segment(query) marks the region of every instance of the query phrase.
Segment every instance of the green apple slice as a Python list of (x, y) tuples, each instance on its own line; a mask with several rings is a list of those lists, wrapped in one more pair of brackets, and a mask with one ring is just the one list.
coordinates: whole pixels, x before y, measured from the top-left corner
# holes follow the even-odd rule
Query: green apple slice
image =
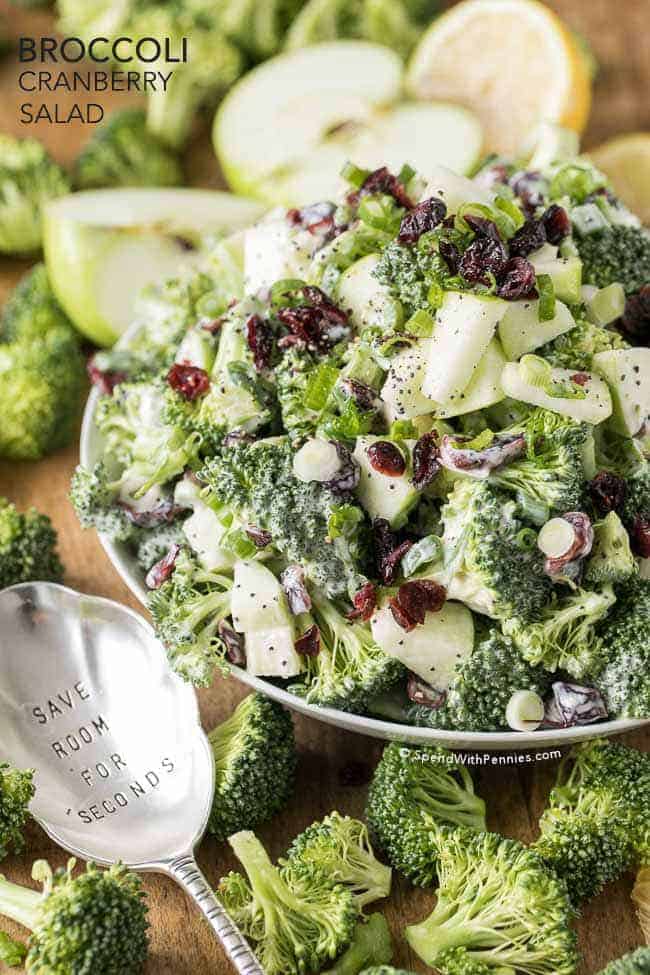
[(258, 203), (219, 192), (188, 189), (117, 189), (77, 193), (53, 201), (44, 212), (44, 249), (49, 278), (60, 303), (80, 331), (99, 345), (111, 345), (131, 322), (135, 299), (145, 285), (174, 275), (188, 258), (188, 243), (197, 247), (204, 237), (232, 232), (249, 224), (261, 215), (262, 209)]
[(495, 336), (491, 341), (479, 362), (469, 383), (463, 391), (445, 403), (437, 404), (435, 408), (436, 417), (446, 419), (481, 410), (496, 404), (506, 397), (501, 385), (501, 377), (506, 360), (501, 344)]
[(540, 322), (539, 313), (539, 300), (528, 300), (509, 302), (505, 313), (498, 326), (499, 336), (505, 353), (509, 360), (519, 359), (523, 355), (533, 351), (574, 328), (576, 323), (568, 307), (560, 301), (556, 301), (554, 317), (550, 320)]
[(593, 368), (608, 382), (614, 405), (612, 424), (619, 432), (627, 436), (635, 436), (642, 430), (650, 415), (650, 349), (641, 347), (600, 352), (593, 356)]
[(454, 105), (430, 103), (400, 103), (402, 64), (395, 53), (384, 47), (363, 42), (342, 41), (316, 45), (275, 57), (247, 74), (231, 91), (222, 104), (214, 121), (213, 140), (223, 170), (232, 188), (270, 203), (295, 206), (336, 197), (341, 189), (340, 171), (347, 159), (371, 169), (385, 164), (397, 171), (406, 161), (426, 177), (440, 163), (465, 172), (478, 161), (483, 135), (478, 121), (468, 110)]

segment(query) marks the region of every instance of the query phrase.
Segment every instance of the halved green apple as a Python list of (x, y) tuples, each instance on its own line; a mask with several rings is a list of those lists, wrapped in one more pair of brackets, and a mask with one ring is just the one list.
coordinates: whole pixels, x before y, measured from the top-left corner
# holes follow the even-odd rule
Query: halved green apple
[(342, 41), (316, 45), (273, 58), (247, 74), (228, 94), (214, 119), (213, 142), (223, 170), (232, 188), (270, 203), (295, 206), (336, 197), (341, 187), (340, 172), (347, 159), (370, 169), (385, 165), (397, 171), (407, 162), (425, 177), (440, 163), (464, 173), (476, 163), (482, 148), (481, 126), (473, 114), (460, 106), (431, 103), (400, 103), (403, 67), (398, 56), (388, 48), (364, 42)]
[(145, 285), (174, 275), (204, 238), (229, 233), (255, 221), (264, 210), (259, 203), (225, 193), (190, 189), (117, 189), (76, 193), (53, 201), (44, 212), (44, 251), (50, 281), (59, 301), (80, 332), (99, 345), (111, 345), (131, 322), (135, 299)]

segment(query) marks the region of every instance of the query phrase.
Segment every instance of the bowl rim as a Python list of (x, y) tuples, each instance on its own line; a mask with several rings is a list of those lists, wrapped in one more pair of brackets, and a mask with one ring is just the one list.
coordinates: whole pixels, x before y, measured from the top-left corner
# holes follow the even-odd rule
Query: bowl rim
[[(621, 734), (650, 724), (650, 719), (620, 719), (571, 728), (526, 732), (465, 732), (424, 728), (310, 704), (299, 697), (263, 679), (249, 674), (239, 666), (229, 665), (232, 675), (253, 689), (281, 703), (291, 709), (318, 721), (371, 737), (389, 740), (396, 740), (425, 746), (434, 744), (476, 752), (536, 750), (535, 760), (546, 760), (557, 756), (547, 756), (543, 749), (552, 746), (569, 746), (581, 741)], [(98, 532), (100, 542), (115, 570), (145, 610), (147, 592), (133, 558), (123, 545)], [(84, 411), (80, 439), (80, 461), (83, 466), (93, 466), (101, 452), (101, 438), (94, 421), (96, 407), (101, 395), (97, 387), (92, 387)], [(121, 338), (128, 336), (135, 330), (132, 325)]]

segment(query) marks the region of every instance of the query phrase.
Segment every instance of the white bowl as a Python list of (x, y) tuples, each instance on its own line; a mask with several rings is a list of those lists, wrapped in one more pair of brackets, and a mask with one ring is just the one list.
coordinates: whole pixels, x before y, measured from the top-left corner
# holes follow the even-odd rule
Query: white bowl
[[(520, 763), (557, 757), (546, 754), (551, 746), (569, 746), (574, 743), (592, 738), (615, 735), (638, 728), (650, 722), (642, 720), (618, 720), (561, 730), (549, 730), (526, 733), (512, 732), (483, 733), (437, 730), (416, 727), (327, 708), (317, 707), (267, 681), (251, 675), (239, 667), (231, 666), (232, 674), (244, 683), (294, 710), (323, 722), (351, 731), (382, 739), (403, 741), (415, 744), (439, 744), (446, 747), (474, 751), (519, 751), (530, 750), (532, 756), (517, 759)], [(114, 567), (130, 590), (142, 604), (146, 605), (147, 592), (141, 572), (134, 557), (123, 544), (115, 542), (100, 533), (100, 541)], [(103, 447), (102, 439), (94, 420), (95, 410), (101, 394), (93, 387), (86, 405), (81, 433), (80, 458), (83, 466), (91, 466), (100, 459)]]

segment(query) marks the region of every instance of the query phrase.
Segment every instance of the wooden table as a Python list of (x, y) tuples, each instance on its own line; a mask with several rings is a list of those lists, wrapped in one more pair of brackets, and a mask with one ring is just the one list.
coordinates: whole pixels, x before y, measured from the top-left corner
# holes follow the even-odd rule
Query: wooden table
[[(650, 36), (647, 31), (648, 0), (554, 0), (549, 4), (590, 40), (601, 64), (596, 100), (586, 144), (594, 144), (608, 136), (626, 130), (650, 128)], [(378, 759), (382, 745), (370, 739), (345, 733), (302, 717), (295, 717), (300, 759), (296, 802), (260, 832), (272, 855), (280, 855), (296, 832), (334, 808), (352, 815), (362, 816), (366, 787), (346, 785), (346, 770), (351, 761), (371, 769)], [(51, 516), (59, 532), (61, 556), (67, 568), (66, 583), (80, 590), (110, 597), (139, 608), (113, 570), (92, 532), (82, 533), (67, 499), (68, 480), (78, 457), (75, 446), (37, 464), (0, 464), (0, 492), (24, 507), (33, 503)], [(232, 970), (208, 930), (179, 889), (165, 879), (148, 876), (145, 881), (150, 902), (152, 950), (147, 975), (227, 975)], [(557, 761), (532, 759), (531, 764), (478, 771), (475, 776), (479, 793), (488, 801), (490, 827), (526, 842), (533, 840)], [(586, 906), (578, 925), (584, 962), (579, 975), (598, 973), (605, 963), (642, 942), (629, 897), (633, 878), (626, 877)], [(40, 125), (30, 133), (18, 121), (17, 65), (11, 59), (0, 65), (0, 131), (38, 135), (62, 163), (71, 163), (87, 134), (80, 125)], [(402, 928), (427, 914), (433, 904), (433, 894), (412, 889), (397, 877), (386, 912), (395, 937), (395, 964), (421, 972), (425, 971), (399, 937)], [(206, 730), (226, 717), (245, 692), (236, 682), (219, 680), (211, 690), (200, 692), (201, 712)], [(6, 861), (1, 868), (11, 879), (28, 882), (30, 860), (44, 856), (57, 866), (64, 863), (67, 856), (55, 847), (37, 826), (29, 828), (29, 856)], [(190, 177), (194, 184), (215, 187), (222, 186), (206, 135), (198, 133), (188, 152)], [(0, 0), (0, 14), (7, 16), (11, 34), (46, 35), (53, 33), (50, 15), (23, 12)], [(199, 860), (211, 882), (234, 865), (226, 847), (207, 838), (200, 849)], [(0, 265), (0, 296), (3, 300), (28, 264), (4, 261)], [(650, 745), (650, 732), (628, 736), (628, 743), (647, 750)], [(115, 95), (111, 107), (132, 99)]]

